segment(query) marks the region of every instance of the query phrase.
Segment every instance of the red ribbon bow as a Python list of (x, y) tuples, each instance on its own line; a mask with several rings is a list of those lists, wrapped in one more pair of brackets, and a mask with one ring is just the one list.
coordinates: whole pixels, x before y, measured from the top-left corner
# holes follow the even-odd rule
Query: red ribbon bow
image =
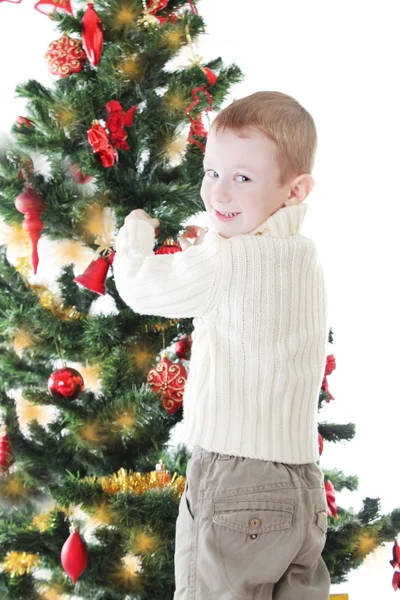
[(207, 138), (207, 132), (204, 127), (201, 117), (201, 113), (198, 114), (196, 118), (194, 118), (190, 115), (190, 111), (198, 104), (200, 100), (197, 92), (203, 92), (206, 96), (208, 100), (210, 106), (204, 110), (207, 112), (212, 110), (212, 98), (209, 92), (205, 88), (204, 86), (200, 86), (192, 89), (192, 95), (195, 99), (191, 104), (186, 110), (186, 114), (189, 118), (191, 122), (190, 130), (188, 136), (188, 141), (197, 145), (204, 153), (205, 151), (205, 146), (193, 138), (193, 135), (199, 135)]
[(123, 112), (121, 104), (117, 100), (112, 100), (106, 104), (106, 108), (109, 114), (109, 116), (106, 122), (106, 126), (110, 133), (110, 137), (115, 146), (124, 150), (129, 150), (129, 146), (126, 141), (128, 135), (124, 127), (132, 127), (134, 120), (134, 116), (137, 106), (137, 105), (134, 106), (125, 113)]

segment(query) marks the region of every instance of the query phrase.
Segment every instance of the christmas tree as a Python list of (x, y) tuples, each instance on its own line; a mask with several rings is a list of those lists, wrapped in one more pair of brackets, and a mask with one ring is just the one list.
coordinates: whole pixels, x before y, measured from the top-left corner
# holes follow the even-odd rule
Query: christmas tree
[[(332, 583), (339, 583), (347, 580), (346, 576), (350, 570), (355, 569), (362, 564), (367, 555), (385, 542), (392, 541), (400, 530), (400, 509), (394, 509), (390, 515), (380, 515), (380, 498), (365, 498), (361, 509), (356, 513), (352, 510), (347, 510), (336, 505), (335, 491), (346, 489), (353, 492), (358, 486), (358, 477), (354, 475), (347, 476), (339, 469), (325, 469), (319, 464), (324, 473), (328, 515), (328, 526), (326, 543), (322, 555), (330, 573)], [(319, 438), (319, 451), (321, 456), (325, 442), (334, 442), (349, 441), (355, 436), (355, 427), (353, 423), (340, 424), (318, 422)], [(335, 399), (329, 390), (327, 378), (336, 367), (336, 362), (333, 354), (328, 354), (326, 362), (325, 374), (322, 384), (319, 399), (318, 410)], [(333, 334), (330, 328), (328, 342), (333, 345)], [(393, 587), (397, 590), (397, 579), (395, 574), (393, 580)]]
[[(206, 130), (202, 119), (208, 111), (220, 108), (232, 85), (243, 78), (237, 65), (224, 66), (221, 57), (205, 64), (193, 48), (193, 41), (205, 31), (205, 23), (192, 0), (157, 0), (142, 4), (136, 0), (108, 0), (84, 7), (73, 16), (69, 3), (41, 0), (39, 5), (63, 6), (66, 12), (51, 14), (62, 36), (44, 51), (49, 68), (57, 79), (50, 90), (32, 79), (16, 88), (19, 96), (27, 99), (27, 113), (12, 127), (16, 144), (2, 149), (0, 177), (1, 214), (5, 241), (0, 250), (1, 405), (0, 456), (0, 597), (16, 599), (88, 598), (92, 600), (173, 598), (175, 524), (189, 456), (185, 447), (167, 452), (172, 428), (182, 420), (183, 384), (176, 385), (177, 372), (184, 379), (190, 360), (192, 320), (152, 317), (135, 314), (118, 297), (112, 275), (114, 235), (131, 209), (142, 208), (160, 219), (154, 253), (183, 251), (183, 244), (196, 240), (196, 226), (182, 231), (182, 224), (204, 209), (199, 195)], [(359, 514), (352, 514), (334, 505), (334, 489), (356, 489), (357, 478), (325, 470), (330, 517), (324, 557), (334, 582), (338, 582), (382, 541), (391, 540), (399, 529), (399, 512), (379, 517), (379, 501), (367, 498)], [(352, 439), (355, 427), (319, 423), (319, 432), (326, 443)], [(193, 49), (188, 67), (168, 68), (168, 64), (186, 46)], [(332, 399), (325, 379), (322, 384), (319, 408)], [(47, 174), (37, 168), (37, 156), (47, 157)], [(327, 373), (333, 362), (328, 356)]]
[[(184, 448), (169, 454), (166, 449), (173, 427), (182, 420), (182, 396), (190, 356), (192, 320), (140, 316), (127, 307), (116, 291), (112, 274), (114, 236), (131, 210), (142, 208), (160, 219), (154, 253), (180, 252), (200, 234), (197, 226), (182, 228), (190, 217), (204, 210), (200, 195), (206, 131), (203, 120), (210, 110), (219, 110), (232, 85), (243, 78), (237, 65), (224, 66), (221, 57), (205, 64), (193, 46), (206, 26), (193, 1), (175, 0), (142, 3), (137, 0), (107, 0), (85, 6), (74, 15), (64, 2), (65, 12), (52, 14), (61, 36), (42, 51), (56, 80), (50, 89), (31, 79), (17, 88), (17, 94), (27, 100), (27, 112), (13, 127), (14, 142), (2, 150), (0, 182), (4, 242), (0, 254), (1, 399), (0, 478), (0, 598), (12, 598), (165, 599), (173, 597), (175, 526), (189, 452)], [(182, 48), (192, 51), (187, 65), (172, 66)], [(47, 172), (35, 167), (46, 158)]]

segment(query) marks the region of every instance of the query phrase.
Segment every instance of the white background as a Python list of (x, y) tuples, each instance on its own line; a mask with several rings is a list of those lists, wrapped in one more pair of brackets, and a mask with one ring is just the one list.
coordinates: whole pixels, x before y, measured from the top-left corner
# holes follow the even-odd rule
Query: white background
[[(329, 4), (320, 0), (234, 2), (226, 0), (201, 0), (197, 6), (207, 25), (205, 35), (201, 36), (198, 48), (205, 61), (221, 56), (225, 64), (237, 63), (245, 74), (245, 82), (234, 86), (226, 103), (259, 90), (276, 90), (292, 95), (313, 115), (318, 131), (318, 150), (313, 176), (317, 185), (308, 198), (309, 210), (302, 232), (316, 241), (328, 288), (330, 325), (333, 329), (335, 343), (327, 346), (327, 352), (335, 354), (337, 369), (329, 378), (329, 388), (335, 398), (319, 415), (319, 421), (356, 424), (356, 438), (350, 443), (325, 445), (321, 467), (342, 469), (345, 474), (359, 474), (359, 491), (337, 493), (337, 503), (344, 507), (360, 510), (363, 497), (381, 497), (382, 513), (400, 507), (398, 455), (399, 351), (398, 252), (399, 208), (400, 197), (398, 184), (400, 127), (399, 84), (400, 45), (398, 32), (400, 12), (397, 1), (338, 0)], [(48, 86), (54, 81), (43, 59), (49, 43), (61, 36), (49, 19), (35, 10), (33, 0), (23, 0), (21, 4), (0, 3), (0, 52), (1, 60), (0, 131), (7, 132), (17, 116), (24, 115), (25, 101), (14, 99), (15, 85), (33, 77)], [(392, 542), (375, 552), (342, 586), (332, 586), (332, 592), (348, 592), (351, 600), (384, 600), (395, 597), (391, 584), (393, 570), (390, 565)], [(72, 3), (75, 10), (83, 4)]]

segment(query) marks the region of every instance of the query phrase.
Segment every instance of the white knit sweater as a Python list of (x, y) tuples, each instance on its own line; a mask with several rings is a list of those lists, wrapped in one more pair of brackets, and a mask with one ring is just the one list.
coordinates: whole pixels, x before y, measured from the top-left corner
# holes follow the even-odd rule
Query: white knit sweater
[(116, 253), (113, 265), (116, 286), (122, 299), (137, 313), (172, 318), (194, 317), (193, 343), (183, 401), (183, 441), (190, 446), (197, 445), (214, 452), (293, 464), (318, 461), (317, 413), (318, 397), (324, 375), (328, 332), (326, 288), (315, 242), (299, 234), (308, 206), (303, 202), (298, 205), (281, 208), (250, 233), (224, 238), (209, 230), (202, 243), (173, 254), (157, 255), (153, 253), (155, 236), (153, 227), (144, 220), (131, 220), (121, 228), (116, 238)]

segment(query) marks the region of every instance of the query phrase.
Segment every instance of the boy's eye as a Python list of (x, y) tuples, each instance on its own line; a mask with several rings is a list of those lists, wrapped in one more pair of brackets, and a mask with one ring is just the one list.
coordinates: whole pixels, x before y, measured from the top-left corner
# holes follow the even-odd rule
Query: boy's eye
[[(217, 172), (213, 170), (210, 169), (205, 172), (211, 177), (214, 178), (218, 176)], [(249, 181), (249, 178), (247, 176), (239, 175), (236, 177), (240, 177), (244, 178), (244, 180)], [(214, 173), (215, 175), (215, 176), (213, 175)], [(243, 180), (241, 181), (244, 182)]]

